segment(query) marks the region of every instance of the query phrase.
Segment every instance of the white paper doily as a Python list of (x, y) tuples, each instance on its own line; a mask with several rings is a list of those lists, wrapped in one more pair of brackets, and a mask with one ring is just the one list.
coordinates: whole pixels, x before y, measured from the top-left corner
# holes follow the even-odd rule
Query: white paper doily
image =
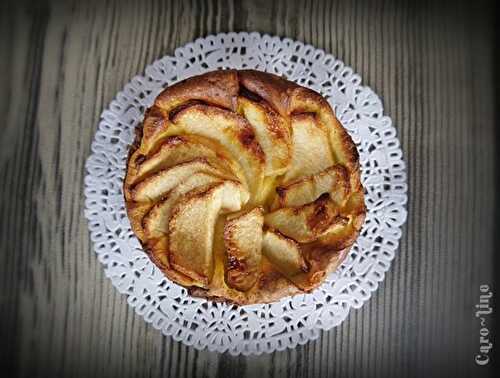
[[(166, 56), (147, 67), (144, 75), (134, 77), (116, 97), (103, 113), (86, 166), (88, 172), (85, 178), (85, 214), (94, 248), (106, 274), (120, 293), (126, 294), (128, 303), (149, 323), (174, 339), (199, 349), (248, 355), (290, 348), (318, 337), (320, 332), (339, 325), (347, 316), (350, 308), (360, 308), (383, 279), (398, 248), (402, 225), (406, 219), (407, 184), (402, 152), (391, 119), (384, 115), (381, 100), (370, 88), (361, 86), (361, 78), (342, 62), (323, 51), (296, 41), (252, 33), (228, 33), (202, 38), (175, 50), (174, 56)], [(358, 147), (362, 169), (362, 181), (366, 189), (367, 218), (362, 232), (343, 265), (312, 293), (285, 298), (273, 304), (238, 307), (190, 297), (185, 289), (167, 280), (146, 255), (132, 232), (126, 215), (122, 189), (128, 145), (133, 141), (135, 128), (142, 120), (144, 111), (163, 88), (187, 77), (220, 68), (251, 68), (277, 74), (320, 92), (327, 98)]]

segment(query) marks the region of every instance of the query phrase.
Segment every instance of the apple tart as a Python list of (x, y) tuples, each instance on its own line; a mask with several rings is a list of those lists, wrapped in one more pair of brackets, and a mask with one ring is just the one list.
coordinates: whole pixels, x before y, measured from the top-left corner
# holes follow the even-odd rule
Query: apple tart
[(336, 269), (343, 260), (360, 232), (366, 213), (363, 188), (361, 184), (358, 153), (352, 140), (340, 123), (326, 100), (319, 94), (275, 75), (251, 70), (220, 70), (189, 78), (165, 89), (146, 112), (143, 123), (136, 131), (136, 138), (130, 149), (123, 189), (131, 227), (151, 259), (169, 279), (187, 288), (191, 295), (240, 304), (262, 303), (275, 301), (284, 296), (310, 291), (322, 283), (328, 273)]

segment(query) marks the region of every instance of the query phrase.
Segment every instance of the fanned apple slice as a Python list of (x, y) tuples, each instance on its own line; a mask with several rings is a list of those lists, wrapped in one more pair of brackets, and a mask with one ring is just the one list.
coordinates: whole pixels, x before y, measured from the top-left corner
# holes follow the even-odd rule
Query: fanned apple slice
[(261, 269), (261, 252), (262, 240), (263, 212), (261, 208), (256, 208), (251, 211), (232, 219), (226, 221), (224, 228), (224, 243), (227, 256), (226, 267), (226, 283), (231, 287), (240, 291), (247, 291), (257, 282)]
[(315, 201), (309, 204), (293, 208), (283, 208), (272, 212), (265, 215), (265, 224), (277, 230), (284, 235), (302, 243), (312, 242), (325, 232), (326, 229), (333, 223), (338, 221), (338, 208), (330, 198), (328, 194), (324, 194)]
[(358, 235), (358, 232), (355, 227), (352, 218), (344, 218), (344, 222), (333, 223), (317, 240), (310, 244), (310, 245), (314, 246), (317, 251), (325, 250), (335, 251), (339, 251), (349, 247), (354, 243)]
[(337, 205), (342, 206), (345, 202), (349, 193), (350, 188), (349, 181), (349, 176), (347, 171), (342, 165), (334, 165), (315, 175), (309, 176), (294, 182), (276, 187), (277, 196), (276, 201), (272, 208), (283, 207), (292, 207), (301, 206), (314, 201), (325, 193), (329, 193), (332, 199)]
[(317, 243), (323, 246), (327, 249), (334, 250), (341, 250), (350, 247), (355, 241), (363, 224), (366, 213), (366, 207), (364, 201), (364, 193), (360, 191), (352, 194), (343, 209), (341, 209), (341, 213), (346, 215), (344, 217), (344, 222), (335, 223), (329, 226), (322, 235), (318, 238)]
[(299, 245), (294, 241), (274, 231), (268, 230), (263, 234), (262, 253), (276, 269), (287, 278), (302, 288), (305, 286), (303, 277), (308, 271), (308, 266), (302, 255)]
[(148, 240), (147, 246), (147, 250), (150, 257), (157, 266), (165, 273), (168, 278), (176, 282), (186, 286), (191, 286), (197, 284), (191, 278), (173, 269), (172, 268), (168, 260), (168, 238), (162, 238), (157, 240)]
[(198, 135), (213, 139), (219, 143), (229, 151), (232, 158), (240, 164), (248, 182), (253, 184), (250, 189), (253, 194), (258, 193), (263, 181), (265, 165), (265, 156), (257, 140), (253, 129), (243, 117), (223, 109), (202, 105), (195, 105), (182, 110), (172, 118), (176, 126), (166, 131), (173, 134), (185, 133)]
[(183, 135), (184, 136), (172, 136), (165, 139), (159, 149), (152, 155), (148, 157), (140, 154), (131, 158), (130, 170), (127, 175), (126, 184), (130, 186), (161, 170), (198, 158), (205, 158), (218, 168), (236, 174), (237, 165), (232, 162), (220, 147), (215, 145), (209, 139), (200, 137)]
[(320, 122), (318, 122), (313, 114), (304, 113), (291, 116), (291, 123), (293, 139), (293, 149), (291, 165), (284, 177), (283, 182), (287, 183), (299, 177), (313, 175), (326, 169), (334, 163), (331, 149), (330, 148), (327, 131), (323, 127)]
[[(352, 172), (359, 170), (359, 156), (356, 147), (347, 131), (341, 124), (335, 115), (327, 100), (317, 93), (305, 88), (297, 87), (291, 93), (289, 99), (289, 111), (292, 113), (303, 113), (308, 112), (315, 113), (320, 123), (325, 126), (328, 132), (330, 144), (335, 162), (346, 166)], [(359, 175), (350, 175), (349, 179), (352, 192), (357, 190), (360, 185)]]
[(200, 286), (207, 286), (212, 277), (214, 268), (212, 245), (213, 246), (215, 224), (220, 210), (233, 211), (239, 211), (244, 202), (241, 194), (245, 192), (241, 184), (231, 181), (224, 181), (223, 183), (215, 184), (204, 190), (195, 190), (179, 200), (172, 210), (169, 225), (169, 261), (174, 269), (197, 281)]
[(248, 121), (252, 126), (256, 134), (257, 139), (265, 154), (266, 158), (266, 164), (265, 173), (267, 176), (283, 174), (286, 170), (291, 161), (291, 153), (292, 151), (290, 127), (286, 120), (269, 106), (264, 103), (260, 104), (243, 97), (238, 97), (238, 110)]
[[(223, 181), (221, 178), (201, 172), (198, 172), (189, 177), (169, 192), (164, 199), (155, 204), (143, 219), (143, 225), (145, 236), (149, 239), (153, 239), (168, 236), (168, 223), (170, 219), (171, 210), (179, 198), (194, 189)], [(246, 198), (248, 200), (248, 195), (247, 193)], [(245, 199), (244, 193), (243, 198)]]
[(132, 199), (139, 202), (155, 202), (184, 180), (197, 172), (205, 172), (220, 177), (226, 177), (223, 172), (215, 168), (204, 158), (198, 158), (193, 160), (173, 166), (173, 167), (160, 171), (137, 184), (132, 190)]

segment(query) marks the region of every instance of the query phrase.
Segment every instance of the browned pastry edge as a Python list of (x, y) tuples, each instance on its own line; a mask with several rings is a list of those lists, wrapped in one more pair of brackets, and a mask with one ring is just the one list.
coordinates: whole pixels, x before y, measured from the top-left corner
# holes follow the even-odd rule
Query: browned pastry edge
[(307, 290), (303, 290), (293, 284), (286, 278), (274, 269), (264, 268), (265, 272), (261, 276), (257, 285), (259, 289), (259, 294), (254, 296), (246, 295), (246, 301), (231, 300), (220, 296), (215, 296), (207, 295), (207, 290), (194, 286), (188, 287), (189, 294), (196, 297), (202, 297), (214, 301), (222, 302), (240, 305), (259, 303), (269, 303), (277, 301), (284, 297), (300, 294), (309, 293), (321, 285), (326, 277), (337, 269), (346, 257), (351, 247), (338, 251), (334, 251), (323, 253), (320, 261), (315, 262), (315, 266), (319, 266), (324, 267), (324, 270), (318, 271), (316, 277), (314, 277), (315, 284), (310, 286)]
[[(174, 117), (187, 106), (198, 104), (207, 104), (236, 112), (238, 94), (254, 100), (264, 99), (272, 109), (282, 115), (289, 116), (296, 113), (314, 113), (321, 110), (330, 119), (326, 120), (334, 129), (345, 150), (344, 163), (351, 172), (351, 192), (363, 191), (360, 181), (360, 169), (358, 152), (352, 140), (335, 116), (328, 103), (320, 94), (275, 75), (251, 70), (225, 70), (212, 72), (184, 80), (169, 87), (160, 94), (151, 108), (146, 111), (143, 122), (135, 129), (135, 138), (130, 147), (127, 159), (125, 177), (127, 177), (132, 165), (130, 161), (135, 152), (141, 148), (141, 144), (144, 139), (154, 138), (156, 133), (164, 128), (164, 124)], [(326, 276), (337, 269), (346, 257), (353, 243), (359, 235), (366, 212), (365, 207), (363, 212), (356, 214), (354, 225), (355, 233), (334, 248), (316, 243), (310, 243), (302, 249), (310, 266), (310, 271), (315, 272), (310, 279), (308, 289), (302, 290), (274, 269), (271, 264), (264, 260), (262, 273), (254, 289), (238, 297), (233, 295), (233, 300), (226, 298), (224, 288), (218, 292), (213, 290), (211, 295), (208, 290), (189, 284), (189, 277), (178, 277), (177, 272), (171, 270), (151, 252), (149, 246), (140, 240), (144, 250), (151, 260), (168, 278), (183, 284), (192, 296), (203, 297), (212, 300), (242, 305), (247, 304), (273, 302), (283, 297), (312, 291), (323, 283)], [(123, 189), (126, 197), (129, 189), (124, 179)], [(148, 151), (144, 154), (151, 154), (154, 146)]]

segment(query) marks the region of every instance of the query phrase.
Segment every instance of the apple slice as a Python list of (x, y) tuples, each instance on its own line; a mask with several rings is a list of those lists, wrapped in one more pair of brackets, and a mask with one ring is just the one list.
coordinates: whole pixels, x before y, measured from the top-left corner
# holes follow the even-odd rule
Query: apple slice
[(261, 145), (266, 157), (266, 163), (265, 172), (266, 176), (270, 176), (283, 174), (286, 170), (291, 161), (291, 155), (292, 149), (290, 128), (285, 119), (276, 112), (269, 106), (264, 103), (260, 104), (243, 97), (238, 97), (238, 112), (245, 117), (254, 129), (258, 143)]
[(227, 174), (236, 173), (233, 169), (237, 167), (228, 157), (226, 153), (208, 139), (199, 137), (183, 135), (184, 136), (170, 136), (164, 140), (158, 151), (149, 157), (139, 154), (131, 159), (132, 163), (130, 166), (133, 168), (127, 173), (126, 184), (130, 186), (161, 170), (198, 158), (206, 158), (212, 165), (216, 165), (218, 169), (227, 170)]
[(292, 137), (293, 141), (292, 143), (293, 147), (292, 160), (290, 166), (283, 179), (283, 183), (287, 183), (299, 177), (313, 175), (324, 170), (334, 164), (327, 133), (321, 125), (312, 114), (305, 113), (291, 116)]
[(293, 208), (283, 208), (272, 212), (265, 215), (265, 224), (277, 230), (281, 233), (301, 243), (306, 243), (311, 242), (318, 238), (333, 222), (337, 222), (338, 208), (330, 198), (328, 194), (324, 194), (315, 201), (309, 204)]
[(340, 165), (334, 165), (315, 175), (309, 176), (286, 185), (281, 185), (276, 188), (277, 195), (277, 199), (272, 208), (285, 207), (292, 207), (301, 206), (314, 201), (325, 193), (329, 193), (333, 201), (339, 206), (343, 206), (348, 196), (350, 187), (349, 182), (349, 175), (346, 169)]
[(192, 286), (197, 284), (189, 277), (173, 269), (172, 268), (168, 260), (168, 239), (165, 237), (157, 240), (148, 240), (146, 250), (152, 260), (162, 271), (168, 278), (182, 285), (187, 286)]
[(240, 164), (248, 182), (253, 184), (250, 190), (255, 195), (258, 193), (263, 181), (265, 165), (265, 156), (259, 144), (256, 139), (255, 133), (250, 125), (243, 117), (223, 109), (202, 105), (194, 105), (183, 110), (176, 114), (173, 119), (175, 126), (166, 132), (173, 134), (185, 133), (198, 135), (215, 140), (228, 150), (234, 160)]
[(332, 226), (325, 231), (324, 235), (321, 236), (314, 245), (321, 245), (326, 250), (340, 251), (352, 245), (355, 241), (358, 235), (351, 221), (347, 220), (346, 222), (340, 223), (332, 224)]
[(301, 276), (308, 271), (308, 266), (303, 257), (299, 246), (296, 242), (274, 231), (268, 230), (263, 234), (262, 253), (278, 271), (293, 282), (302, 282), (302, 279), (294, 279)]
[(242, 185), (232, 181), (224, 181), (223, 183), (211, 185), (208, 189), (195, 190), (179, 200), (172, 210), (168, 228), (169, 250), (169, 261), (174, 269), (199, 282), (200, 286), (206, 286), (211, 280), (214, 268), (213, 255), (214, 228), (220, 210), (231, 211), (239, 211), (244, 202)]
[(261, 208), (256, 208), (251, 211), (232, 219), (226, 221), (224, 228), (224, 243), (227, 256), (226, 267), (226, 283), (231, 287), (240, 291), (247, 291), (256, 283), (259, 277), (261, 269), (261, 250), (262, 240), (263, 212)]
[(314, 244), (322, 245), (324, 249), (339, 251), (349, 247), (354, 243), (363, 225), (366, 214), (366, 207), (364, 201), (364, 193), (360, 191), (352, 194), (344, 207), (340, 211), (344, 220), (344, 222), (332, 223), (318, 239)]
[(137, 184), (132, 190), (132, 199), (139, 202), (153, 202), (158, 200), (181, 182), (192, 175), (197, 172), (205, 172), (220, 177), (226, 177), (223, 172), (215, 168), (204, 158), (198, 158), (187, 162), (179, 164), (170, 168), (160, 171)]
[[(145, 236), (149, 239), (153, 239), (168, 236), (168, 223), (170, 219), (171, 210), (179, 198), (194, 189), (222, 182), (222, 178), (206, 174), (208, 173), (198, 172), (189, 177), (169, 192), (164, 199), (155, 204), (143, 219), (143, 225)], [(248, 193), (245, 197), (248, 198)]]
[[(323, 125), (328, 134), (330, 144), (335, 162), (346, 166), (351, 173), (359, 169), (359, 156), (356, 148), (349, 134), (336, 117), (327, 100), (317, 93), (308, 89), (301, 87), (297, 87), (290, 93), (289, 102), (289, 111), (292, 113), (304, 113), (308, 112), (316, 114), (319, 123)], [(359, 175), (351, 175), (349, 179), (352, 192), (355, 191), (360, 187)]]

